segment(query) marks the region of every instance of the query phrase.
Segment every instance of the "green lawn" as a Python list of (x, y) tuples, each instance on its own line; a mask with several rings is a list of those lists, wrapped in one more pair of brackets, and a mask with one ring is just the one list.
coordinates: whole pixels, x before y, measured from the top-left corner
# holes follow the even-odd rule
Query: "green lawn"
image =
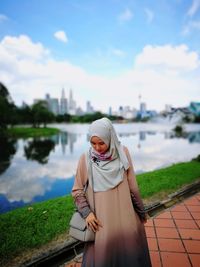
[(7, 213), (0, 216), (0, 259), (8, 259), (27, 249), (37, 247), (50, 241), (55, 237), (67, 230), (69, 223), (69, 221), (74, 209), (73, 201), (71, 196), (65, 196), (35, 204), (33, 205), (17, 209)]
[(59, 129), (53, 128), (38, 128), (26, 127), (28, 128), (22, 127), (16, 127), (14, 128), (10, 128), (7, 130), (7, 134), (12, 137), (21, 138), (37, 137), (44, 136), (50, 136), (58, 133), (59, 131)]
[(183, 186), (192, 182), (198, 178), (200, 178), (200, 162), (196, 161), (192, 161), (188, 162), (175, 164), (169, 167), (154, 171), (141, 174), (137, 176), (137, 179), (141, 194), (143, 198), (148, 198), (153, 196), (159, 193), (159, 194), (163, 192), (168, 193), (176, 191), (178, 189)]
[[(22, 208), (17, 209), (7, 213), (0, 215), (0, 257), (4, 260), (8, 259), (20, 254), (20, 252), (25, 251), (25, 250), (38, 247), (48, 242), (62, 234), (68, 231), (69, 221), (74, 210), (74, 204), (71, 196), (65, 196), (38, 203)], [(162, 192), (168, 193), (173, 192), (187, 184), (189, 184), (200, 178), (200, 163), (196, 161), (191, 161), (191, 162), (175, 164), (173, 166), (139, 175), (137, 177), (138, 182), (143, 199), (146, 199)]]

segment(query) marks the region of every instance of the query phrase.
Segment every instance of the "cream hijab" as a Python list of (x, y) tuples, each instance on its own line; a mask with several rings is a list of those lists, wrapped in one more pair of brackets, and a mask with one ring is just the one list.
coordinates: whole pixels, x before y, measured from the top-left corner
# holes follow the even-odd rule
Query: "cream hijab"
[[(97, 120), (92, 123), (89, 128), (89, 139), (91, 142), (91, 138), (95, 136), (99, 137), (109, 148), (106, 154), (111, 155), (111, 159), (99, 160), (94, 162), (92, 155), (92, 148), (90, 148), (87, 158), (92, 164), (93, 182), (93, 186), (94, 192), (106, 191), (115, 187), (122, 182), (123, 178), (124, 171), (129, 168), (129, 163), (125, 153), (122, 146), (119, 141), (115, 130), (110, 120), (106, 118), (101, 119)], [(89, 170), (89, 182), (91, 185), (91, 174)]]

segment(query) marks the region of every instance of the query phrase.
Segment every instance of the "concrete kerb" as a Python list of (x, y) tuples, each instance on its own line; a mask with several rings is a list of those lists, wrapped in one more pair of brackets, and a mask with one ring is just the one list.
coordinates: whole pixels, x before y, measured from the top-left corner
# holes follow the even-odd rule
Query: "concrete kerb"
[[(65, 243), (55, 248), (45, 252), (38, 256), (33, 258), (30, 261), (22, 263), (21, 267), (47, 266), (52, 267), (60, 266), (61, 264), (65, 263), (70, 260), (77, 256), (77, 254), (81, 252), (84, 246), (84, 244), (71, 238), (65, 242)], [(154, 217), (155, 215), (168, 208), (180, 202), (184, 199), (195, 194), (200, 191), (200, 179), (198, 181), (190, 185), (185, 186), (184, 188), (174, 193), (168, 195), (167, 199), (159, 202), (159, 201), (153, 203), (145, 206), (145, 209), (150, 217)]]

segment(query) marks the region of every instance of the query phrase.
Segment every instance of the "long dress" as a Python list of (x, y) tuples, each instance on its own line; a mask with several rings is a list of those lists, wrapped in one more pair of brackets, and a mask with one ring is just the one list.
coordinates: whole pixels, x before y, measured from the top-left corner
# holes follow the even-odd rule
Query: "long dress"
[[(99, 219), (103, 226), (100, 230), (96, 232), (95, 241), (86, 243), (84, 249), (82, 267), (151, 267), (151, 263), (149, 253), (147, 241), (143, 224), (136, 211), (136, 208), (141, 214), (141, 218), (144, 213), (144, 207), (139, 192), (130, 155), (127, 148), (124, 147), (125, 152), (129, 161), (130, 167), (124, 174), (123, 181), (116, 187), (107, 191), (99, 192), (94, 193), (96, 217)], [(72, 190), (72, 194), (75, 200), (75, 203), (80, 213), (85, 217), (93, 210), (93, 194), (91, 186), (89, 184), (86, 195), (84, 192), (84, 187), (88, 180), (86, 158), (84, 153), (80, 158), (77, 169), (74, 185)], [(135, 208), (133, 206), (133, 200), (134, 204)]]

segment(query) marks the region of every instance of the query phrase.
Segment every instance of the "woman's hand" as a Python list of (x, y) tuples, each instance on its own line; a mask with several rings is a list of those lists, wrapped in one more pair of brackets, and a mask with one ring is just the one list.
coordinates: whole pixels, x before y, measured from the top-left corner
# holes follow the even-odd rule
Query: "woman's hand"
[(87, 227), (89, 227), (94, 231), (92, 232), (96, 232), (100, 230), (98, 229), (103, 226), (102, 225), (100, 221), (96, 218), (93, 212), (92, 212), (86, 217), (86, 221)]

